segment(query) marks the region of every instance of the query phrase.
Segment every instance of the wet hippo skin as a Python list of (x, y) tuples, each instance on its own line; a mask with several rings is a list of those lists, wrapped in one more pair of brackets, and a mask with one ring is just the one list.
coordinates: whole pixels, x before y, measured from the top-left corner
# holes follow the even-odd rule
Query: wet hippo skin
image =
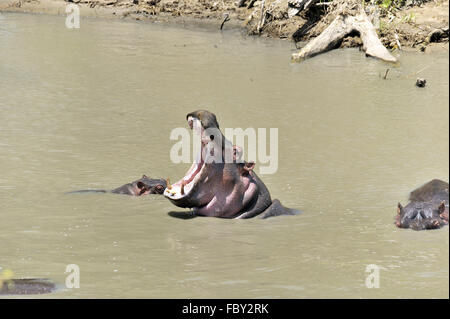
[(115, 189), (109, 191), (107, 190), (81, 190), (69, 192), (67, 193), (88, 193), (92, 192), (109, 193), (122, 194), (134, 196), (140, 196), (150, 194), (163, 194), (165, 187), (166, 189), (167, 181), (163, 179), (153, 179), (143, 175), (140, 179), (123, 185)]
[(21, 295), (44, 294), (53, 292), (56, 288), (54, 283), (47, 279), (33, 278), (29, 279), (11, 279), (3, 282), (0, 286), (0, 295)]
[(182, 179), (172, 185), (167, 185), (164, 195), (177, 207), (192, 208), (194, 216), (205, 216), (242, 219), (257, 216), (263, 218), (281, 215), (294, 215), (300, 212), (285, 207), (277, 200), (272, 201), (269, 191), (265, 185), (253, 170), (255, 164), (241, 160), (243, 152), (240, 147), (235, 146), (222, 135), (216, 116), (207, 110), (200, 110), (187, 114), (186, 118), (190, 127), (201, 139), (201, 149), (197, 159)]
[(396, 220), (395, 223), (398, 228), (410, 228), (415, 230), (436, 229), (448, 224), (449, 204), (449, 183), (436, 179), (434, 179), (410, 193), (409, 202), (405, 207), (398, 203)]

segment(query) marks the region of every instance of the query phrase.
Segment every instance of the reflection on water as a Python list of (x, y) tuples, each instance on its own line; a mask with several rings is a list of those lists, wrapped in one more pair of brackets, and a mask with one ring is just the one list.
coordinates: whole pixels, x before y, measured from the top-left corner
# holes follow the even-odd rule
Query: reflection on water
[[(387, 80), (381, 79), (388, 65), (365, 57), (356, 50), (337, 50), (296, 65), (288, 63), (292, 46), (289, 42), (244, 38), (239, 33), (180, 29), (143, 23), (84, 19), (80, 30), (66, 30), (63, 17), (2, 14), (0, 34), (0, 203), (0, 267), (13, 270), (17, 277), (49, 278), (64, 284), (66, 264), (78, 264), (81, 272), (81, 289), (62, 289), (46, 297), (273, 297), (297, 298), (360, 297), (373, 298), (448, 297), (448, 227), (437, 231), (417, 232), (394, 228), (393, 221), (397, 201), (405, 202), (409, 191), (433, 178), (449, 179), (448, 53), (429, 55), (403, 52), (400, 65), (391, 69)], [(172, 163), (169, 159), (171, 128), (185, 126), (185, 113), (204, 107), (217, 114), (221, 127), (279, 128), (279, 166), (277, 174), (261, 176), (274, 197), (286, 206), (303, 210), (303, 215), (265, 220), (228, 220), (209, 218), (178, 219), (167, 213), (179, 210), (162, 197), (135, 198), (110, 194), (63, 194), (67, 191), (90, 188), (113, 189), (144, 174), (178, 180), (190, 165)], [(380, 289), (365, 288), (366, 266), (371, 263), (381, 266)], [(427, 78), (427, 88), (419, 89), (414, 86), (417, 71), (424, 69), (419, 75)]]

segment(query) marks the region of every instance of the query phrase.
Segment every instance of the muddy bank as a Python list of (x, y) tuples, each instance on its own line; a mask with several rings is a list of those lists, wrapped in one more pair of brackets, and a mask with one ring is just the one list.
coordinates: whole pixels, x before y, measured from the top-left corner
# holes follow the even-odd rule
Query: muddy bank
[[(64, 15), (66, 6), (69, 2), (79, 4), (82, 16), (144, 20), (172, 23), (199, 23), (219, 29), (242, 28), (247, 34), (292, 40), (296, 42), (307, 41), (320, 35), (336, 16), (328, 9), (330, 2), (293, 0), (269, 0), (263, 1), (241, 0), (86, 0), (0, 0), (0, 11), (9, 12), (28, 12)], [(383, 45), (390, 50), (413, 48), (422, 51), (436, 43), (448, 51), (449, 0), (430, 1), (422, 0), (407, 0), (401, 7), (384, 7), (375, 1), (367, 2), (365, 10), (372, 22)], [(338, 45), (342, 47), (362, 46), (358, 36), (348, 36)], [(299, 11), (296, 7), (296, 3), (309, 2), (308, 6)]]

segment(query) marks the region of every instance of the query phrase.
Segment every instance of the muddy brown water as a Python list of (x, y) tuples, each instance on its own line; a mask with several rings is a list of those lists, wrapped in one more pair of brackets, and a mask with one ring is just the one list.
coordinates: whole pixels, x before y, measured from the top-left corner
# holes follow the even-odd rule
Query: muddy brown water
[[(12, 270), (16, 278), (49, 278), (63, 287), (54, 293), (37, 297), (75, 297), (276, 298), (434, 298), (449, 297), (449, 228), (420, 232), (398, 229), (392, 224), (398, 200), (406, 204), (408, 192), (435, 177), (449, 181), (449, 137), (448, 52), (429, 54), (401, 53), (399, 66), (390, 66), (366, 57), (356, 49), (337, 50), (296, 65), (288, 62), (294, 46), (289, 42), (242, 37), (238, 31), (223, 32), (131, 22), (82, 19), (80, 30), (66, 30), (63, 17), (17, 14), (0, 14), (0, 30), (0, 271)], [(138, 198), (109, 194), (63, 194), (68, 191), (90, 188), (113, 188), (142, 176), (181, 178), (190, 165), (170, 162), (170, 130), (175, 127), (186, 127), (185, 114), (202, 106), (217, 114), (221, 127), (279, 128), (279, 167), (276, 174), (261, 176), (274, 198), (279, 198), (285, 206), (303, 210), (302, 215), (261, 220), (227, 220), (211, 218), (175, 219), (167, 213), (181, 210), (162, 197), (152, 196)], [(64, 288), (68, 263), (80, 266), (80, 289)], [(367, 265), (380, 266), (380, 288), (366, 288)], [(420, 89), (414, 86), (416, 73), (427, 79), (427, 87)], [(386, 81), (381, 78), (387, 67), (391, 68)]]

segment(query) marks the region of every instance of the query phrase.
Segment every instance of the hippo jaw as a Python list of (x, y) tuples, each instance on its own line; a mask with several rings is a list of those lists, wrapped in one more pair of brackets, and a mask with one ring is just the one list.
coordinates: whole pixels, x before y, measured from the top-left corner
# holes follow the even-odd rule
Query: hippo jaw
[(175, 205), (181, 207), (195, 207), (197, 204), (197, 202), (191, 198), (190, 194), (194, 192), (197, 187), (198, 183), (203, 175), (205, 164), (201, 158), (199, 161), (195, 161), (191, 167), (183, 178), (172, 185), (168, 184), (163, 194), (167, 198)]
[(199, 200), (190, 195), (195, 192), (198, 187), (200, 181), (205, 179), (207, 174), (205, 167), (206, 167), (206, 163), (212, 163), (210, 165), (214, 165), (210, 156), (210, 149), (215, 146), (213, 140), (205, 137), (205, 131), (200, 121), (189, 117), (188, 120), (188, 124), (193, 131), (201, 137), (201, 145), (199, 154), (194, 162), (183, 178), (172, 185), (168, 184), (163, 194), (167, 198), (175, 205), (181, 207), (187, 207), (191, 208), (200, 206)]

